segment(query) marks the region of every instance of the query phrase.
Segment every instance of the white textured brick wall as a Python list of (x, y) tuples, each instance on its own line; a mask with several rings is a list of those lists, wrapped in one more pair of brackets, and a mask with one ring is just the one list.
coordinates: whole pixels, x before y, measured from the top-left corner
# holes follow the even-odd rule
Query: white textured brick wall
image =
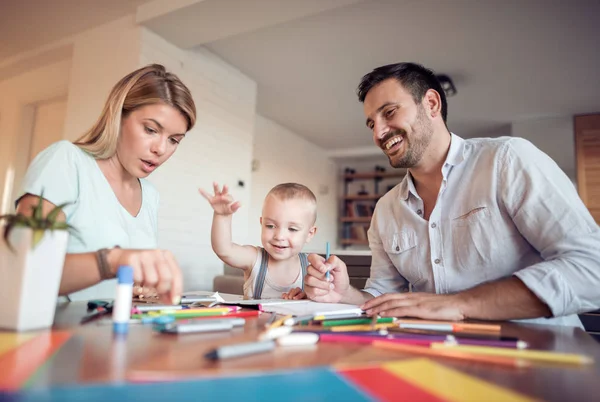
[[(247, 206), (250, 200), (252, 147), (256, 98), (256, 83), (207, 50), (184, 51), (172, 45), (153, 33), (142, 29), (141, 64), (160, 63), (178, 75), (191, 91), (197, 106), (197, 122), (195, 127), (187, 136), (171, 159), (163, 166), (150, 176), (150, 180), (158, 189), (161, 195), (161, 204), (159, 214), (159, 245), (174, 252), (184, 272), (186, 290), (212, 290), (213, 276), (222, 273), (222, 263), (213, 252), (210, 245), (210, 229), (212, 218), (212, 210), (208, 204), (198, 193), (198, 186), (212, 190), (212, 181), (228, 184), (237, 198)], [(245, 244), (248, 231), (248, 209), (243, 209), (236, 214), (233, 224), (234, 240)], [(237, 185), (239, 180), (244, 181), (244, 188)]]

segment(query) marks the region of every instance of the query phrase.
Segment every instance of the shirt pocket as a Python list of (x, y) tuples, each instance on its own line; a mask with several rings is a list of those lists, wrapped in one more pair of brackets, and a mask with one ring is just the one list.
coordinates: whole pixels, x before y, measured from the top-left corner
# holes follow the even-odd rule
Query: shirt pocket
[(492, 234), (493, 228), (490, 210), (485, 206), (481, 206), (472, 209), (466, 213), (457, 217), (452, 220), (452, 239), (454, 255), (460, 269), (465, 270), (478, 270), (490, 264), (492, 258), (493, 248), (493, 243)]
[(393, 264), (401, 275), (414, 286), (419, 285), (424, 279), (424, 273), (420, 270), (416, 234), (413, 230), (389, 233), (383, 240), (384, 249)]

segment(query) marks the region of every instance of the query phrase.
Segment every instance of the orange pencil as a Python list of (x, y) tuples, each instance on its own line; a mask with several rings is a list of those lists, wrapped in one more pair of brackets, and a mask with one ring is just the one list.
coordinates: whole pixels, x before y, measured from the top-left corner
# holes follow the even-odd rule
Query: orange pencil
[(468, 323), (457, 321), (444, 321), (422, 320), (405, 319), (401, 319), (396, 321), (399, 324), (431, 325), (450, 325), (459, 331), (472, 331), (495, 332), (501, 332), (501, 325), (495, 324), (482, 324)]
[[(478, 355), (453, 351), (454, 350), (440, 349), (431, 349), (426, 347), (395, 343), (390, 342), (383, 340), (377, 340), (372, 343), (372, 346), (392, 350), (411, 353), (415, 353), (435, 357), (444, 357), (468, 361), (488, 363), (520, 368), (530, 367), (531, 363), (522, 359), (491, 356)], [(444, 353), (439, 353), (441, 351)]]

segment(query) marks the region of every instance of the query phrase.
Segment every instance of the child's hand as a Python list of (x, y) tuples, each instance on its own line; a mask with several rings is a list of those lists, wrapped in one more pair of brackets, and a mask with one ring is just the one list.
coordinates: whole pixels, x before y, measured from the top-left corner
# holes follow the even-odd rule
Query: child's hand
[(306, 298), (306, 293), (302, 291), (302, 289), (298, 287), (292, 289), (288, 292), (282, 294), (282, 298), (286, 300), (297, 300)]
[(226, 185), (223, 186), (222, 190), (219, 190), (219, 186), (216, 182), (213, 183), (214, 191), (214, 196), (201, 189), (198, 190), (204, 198), (207, 199), (214, 211), (218, 215), (230, 215), (234, 213), (239, 209), (241, 205), (239, 201), (234, 201), (232, 196), (228, 193), (228, 189)]

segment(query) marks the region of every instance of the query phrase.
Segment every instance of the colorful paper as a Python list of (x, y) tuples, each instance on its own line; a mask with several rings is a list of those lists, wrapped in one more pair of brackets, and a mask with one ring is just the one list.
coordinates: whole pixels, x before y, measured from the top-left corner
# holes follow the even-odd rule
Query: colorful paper
[(58, 387), (50, 389), (31, 390), (16, 394), (6, 395), (11, 401), (20, 402), (32, 401), (89, 402), (100, 402), (124, 400), (151, 402), (180, 401), (242, 401), (246, 402), (295, 401), (321, 401), (325, 402), (338, 401), (373, 401), (367, 395), (328, 368), (316, 368), (308, 370), (296, 370), (260, 375), (209, 378), (192, 381), (144, 384), (112, 384)]
[(22, 387), (27, 381), (44, 363), (48, 359), (70, 338), (72, 333), (64, 331), (50, 331), (37, 335), (32, 338), (0, 356), (0, 391), (5, 391), (16, 390)]
[(447, 401), (484, 401), (488, 402), (499, 401), (505, 401), (518, 402), (533, 401), (533, 399), (513, 391), (483, 380), (473, 377), (427, 359), (413, 359), (404, 361), (382, 364), (384, 369), (420, 388)]

